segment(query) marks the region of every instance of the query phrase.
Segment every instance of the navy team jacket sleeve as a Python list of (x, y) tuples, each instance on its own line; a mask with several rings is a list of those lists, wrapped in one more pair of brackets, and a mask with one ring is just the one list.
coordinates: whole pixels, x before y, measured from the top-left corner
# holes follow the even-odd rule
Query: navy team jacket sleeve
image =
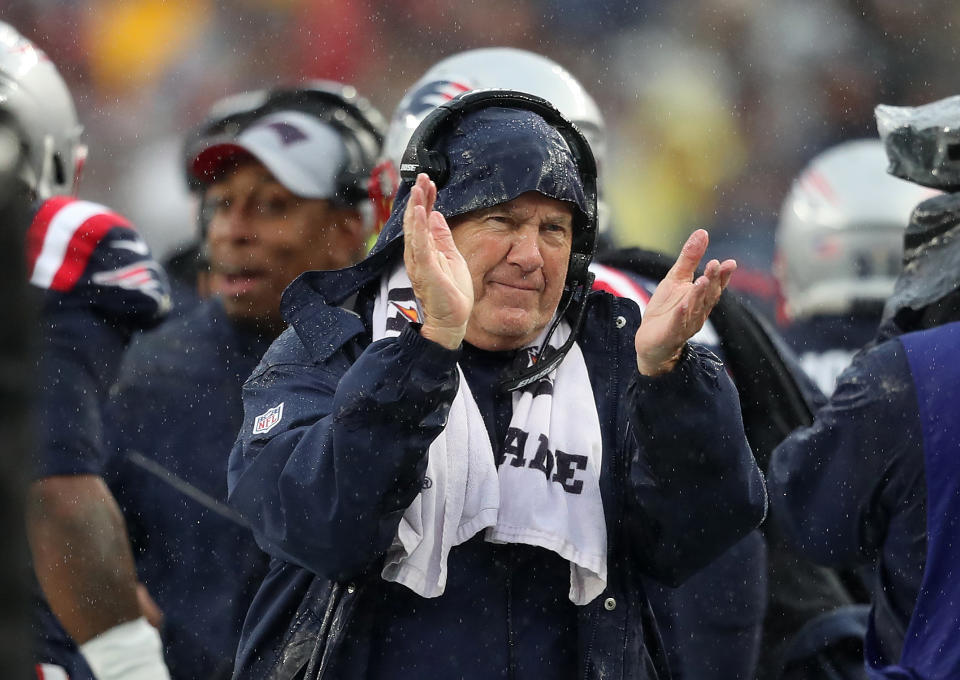
[(229, 502), (252, 523), (257, 540), (266, 552), (332, 579), (349, 578), (366, 568), (389, 548), (403, 513), (421, 489), (429, 446), (443, 428), (458, 386), (457, 351), (450, 351), (421, 337), (412, 327), (405, 327), (400, 336), (371, 343), (351, 366), (344, 351), (323, 362), (311, 361), (294, 333), (288, 330), (278, 339), (244, 387), (244, 424), (230, 458), (228, 476)]
[(26, 234), (25, 253), (30, 282), (42, 299), (40, 356), (38, 370), (38, 436), (33, 473), (37, 478), (56, 475), (100, 474), (104, 463), (101, 412), (106, 392), (118, 372), (122, 354), (133, 332), (154, 326), (164, 318), (171, 306), (165, 273), (151, 257), (146, 243), (126, 219), (101, 205), (68, 197), (53, 197), (40, 205)]
[(44, 311), (41, 321), (41, 348), (38, 366), (37, 431), (38, 439), (32, 473), (35, 478), (60, 475), (101, 474), (105, 459), (102, 432), (101, 409), (109, 387), (115, 377), (129, 336), (91, 308), (79, 307)]
[(661, 582), (675, 587), (764, 521), (767, 504), (764, 480), (745, 437), (736, 390), (720, 362), (711, 352), (690, 344), (672, 372), (652, 379), (636, 372), (628, 388), (629, 421), (638, 443), (630, 459), (630, 492), (627, 496), (628, 536), (643, 572)]
[(815, 561), (833, 565), (851, 565), (871, 560), (883, 543), (887, 514), (909, 500), (916, 476), (923, 477), (922, 459), (911, 465), (913, 452), (922, 450), (914, 387), (900, 343), (891, 340), (857, 356), (850, 367), (839, 377), (836, 390), (827, 404), (816, 413), (813, 425), (793, 431), (773, 452), (769, 469), (772, 515), (794, 548)]

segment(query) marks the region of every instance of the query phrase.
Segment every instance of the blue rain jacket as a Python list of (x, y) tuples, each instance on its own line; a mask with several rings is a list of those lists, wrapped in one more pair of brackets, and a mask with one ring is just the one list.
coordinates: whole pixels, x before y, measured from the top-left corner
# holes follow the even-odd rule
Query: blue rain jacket
[[(923, 639), (948, 633), (956, 635), (955, 611), (944, 621), (933, 613), (943, 583), (940, 579), (946, 545), (938, 542), (946, 526), (944, 512), (953, 501), (939, 492), (936, 501), (929, 493), (931, 476), (943, 481), (957, 478), (955, 462), (944, 457), (945, 447), (956, 441), (958, 366), (956, 350), (960, 325), (955, 323), (933, 330), (907, 334), (888, 340), (858, 355), (838, 380), (837, 388), (827, 405), (817, 412), (813, 426), (793, 432), (775, 451), (769, 470), (772, 514), (796, 550), (825, 564), (854, 566), (876, 562), (876, 576), (866, 648), (868, 668), (881, 669), (894, 665), (911, 649), (923, 648)], [(924, 571), (929, 554), (938, 555), (937, 572)], [(916, 603), (922, 580), (930, 578), (929, 594)], [(876, 677), (947, 677), (942, 675), (893, 675)], [(938, 540), (936, 545), (927, 543), (930, 536)]]
[[(267, 561), (247, 529), (227, 507), (225, 475), (228, 455), (242, 418), (241, 387), (271, 341), (230, 321), (217, 300), (206, 301), (132, 344), (106, 409), (107, 437), (114, 456), (104, 474), (125, 515), (139, 577), (164, 613), (163, 638), (167, 663), (173, 678), (229, 678), (245, 611), (266, 569)], [(191, 487), (178, 487), (179, 479)]]
[(960, 321), (926, 331), (907, 334), (898, 339), (904, 348), (915, 388), (923, 441), (926, 490), (926, 530), (927, 542), (926, 561), (917, 600), (910, 617), (899, 662), (887, 665), (881, 651), (869, 646), (872, 641), (868, 636), (868, 671), (871, 677), (880, 680), (931, 680), (958, 676), (960, 672), (960, 612), (955, 605), (960, 597), (960, 586), (953, 572), (960, 561), (960, 546), (956, 539), (956, 526), (960, 511), (960, 458), (956, 455), (960, 448), (960, 368), (956, 353), (960, 343)]

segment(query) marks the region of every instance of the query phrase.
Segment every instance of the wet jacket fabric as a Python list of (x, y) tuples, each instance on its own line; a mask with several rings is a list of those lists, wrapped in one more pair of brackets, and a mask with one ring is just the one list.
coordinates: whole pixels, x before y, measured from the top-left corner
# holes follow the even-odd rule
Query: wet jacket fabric
[[(29, 471), (33, 479), (65, 475), (101, 475), (108, 456), (104, 441), (102, 410), (108, 390), (118, 372), (122, 356), (134, 333), (160, 324), (170, 309), (170, 291), (165, 273), (153, 259), (144, 240), (127, 219), (104, 206), (68, 196), (56, 196), (37, 205), (25, 238), (27, 270), (32, 289), (41, 300), (37, 384), (41, 386), (36, 399), (36, 441)], [(33, 582), (34, 615), (32, 625), (36, 645), (34, 660), (63, 668), (75, 680), (94, 677), (73, 641), (51, 611), (37, 583)]]
[(956, 523), (960, 513), (960, 460), (956, 454), (960, 449), (960, 364), (956, 357), (960, 341), (960, 321), (930, 330), (906, 334), (898, 339), (903, 346), (917, 398), (917, 408), (923, 444), (926, 493), (926, 559), (920, 588), (906, 631), (901, 655), (897, 663), (869, 643), (867, 649), (870, 677), (880, 680), (928, 680), (960, 676), (960, 611), (956, 606), (960, 592), (954, 569), (960, 561), (960, 547), (956, 539)]
[[(673, 680), (751, 680), (755, 677), (767, 604), (767, 545), (758, 529), (750, 533), (678, 587), (669, 587), (649, 579), (645, 586), (662, 637)], [(660, 279), (628, 269), (594, 266), (597, 276), (593, 289), (607, 291), (619, 297), (627, 297), (645, 306)], [(716, 331), (709, 321), (695, 338), (723, 359), (723, 352)]]
[(68, 197), (54, 197), (40, 204), (26, 234), (26, 256), (30, 283), (42, 300), (39, 364), (39, 384), (44, 386), (38, 404), (40, 438), (31, 472), (34, 478), (58, 475), (100, 474), (106, 460), (102, 438), (101, 409), (107, 390), (116, 376), (122, 356), (134, 332), (154, 327), (166, 317), (171, 303), (167, 277), (151, 256), (146, 244), (127, 219), (101, 205)]
[(879, 315), (849, 315), (836, 316), (820, 315), (795, 321), (781, 329), (782, 335), (796, 353), (803, 369), (825, 395), (830, 396), (835, 386), (837, 378), (850, 363), (854, 355), (874, 339), (880, 319)]
[(241, 388), (271, 340), (229, 321), (219, 301), (210, 299), (132, 344), (107, 407), (109, 444), (113, 457), (105, 475), (127, 521), (139, 576), (165, 615), (162, 637), (172, 678), (229, 678), (243, 616), (266, 569), (266, 558), (256, 545), (250, 532), (227, 507), (225, 477), (228, 455), (242, 419)]
[[(370, 343), (371, 290), (391, 249), (385, 248), (351, 271), (303, 274), (285, 293), (283, 312), (291, 327), (278, 338), (244, 387), (244, 423), (229, 462), (230, 504), (253, 523), (258, 542), (272, 557), (271, 569), (251, 606), (238, 652), (236, 678), (330, 677), (369, 678), (371, 650), (386, 642), (375, 638), (379, 603), (395, 604), (378, 572), (402, 515), (422, 486), (428, 446), (441, 430), (457, 387), (457, 351), (444, 350), (408, 327), (397, 337)], [(603, 433), (604, 458), (600, 484), (608, 535), (608, 588), (600, 597), (575, 611), (577, 677), (669, 678), (657, 630), (639, 577), (643, 575), (678, 584), (758, 525), (765, 512), (765, 489), (743, 433), (735, 391), (719, 362), (707, 351), (689, 348), (674, 371), (655, 380), (637, 375), (633, 339), (640, 317), (635, 304), (594, 293), (578, 338), (592, 383)], [(445, 653), (476, 649), (476, 640), (497, 634), (490, 622), (474, 627)], [(420, 630), (421, 639), (394, 642), (426, 660), (432, 653), (429, 630)], [(467, 580), (488, 582), (493, 567), (475, 561)], [(462, 663), (462, 677), (485, 677), (469, 656)], [(507, 678), (520, 667), (535, 668), (538, 660), (524, 657), (503, 670)], [(439, 597), (436, 607), (461, 607), (464, 618), (473, 612)]]
[[(874, 665), (888, 665), (899, 659), (924, 570), (927, 550), (927, 501), (924, 424), (918, 399), (920, 384), (911, 369), (904, 343), (910, 343), (910, 334), (886, 341), (856, 356), (848, 369), (842, 373), (830, 401), (816, 413), (814, 423), (791, 434), (774, 452), (769, 469), (772, 516), (792, 546), (806, 556), (824, 564), (848, 567), (877, 563), (869, 630), (866, 641), (867, 654)], [(942, 365), (954, 367), (957, 359), (950, 355)]]

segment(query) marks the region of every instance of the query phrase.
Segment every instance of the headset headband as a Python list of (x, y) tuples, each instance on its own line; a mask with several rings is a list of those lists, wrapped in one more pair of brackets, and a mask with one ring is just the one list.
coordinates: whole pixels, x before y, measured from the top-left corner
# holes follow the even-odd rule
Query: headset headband
[(547, 100), (530, 94), (512, 90), (494, 89), (481, 89), (466, 92), (441, 105), (429, 113), (416, 129), (409, 140), (401, 161), (400, 172), (402, 180), (411, 185), (415, 183), (417, 174), (425, 171), (439, 188), (447, 181), (449, 173), (449, 163), (442, 153), (432, 148), (439, 136), (455, 126), (466, 114), (479, 109), (493, 107), (511, 108), (531, 111), (542, 118), (562, 135), (570, 150), (583, 180), (596, 177), (596, 162), (588, 142), (578, 128)]

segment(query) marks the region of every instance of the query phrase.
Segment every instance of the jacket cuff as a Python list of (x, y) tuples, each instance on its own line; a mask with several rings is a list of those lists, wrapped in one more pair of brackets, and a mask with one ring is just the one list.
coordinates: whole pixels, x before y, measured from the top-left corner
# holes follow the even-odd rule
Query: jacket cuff
[(461, 355), (461, 348), (450, 350), (437, 343), (422, 336), (419, 332), (421, 324), (410, 323), (402, 329), (397, 339), (397, 343), (402, 355), (410, 357), (425, 374), (432, 376), (439, 377), (448, 372), (455, 366)]
[(715, 383), (724, 368), (723, 362), (711, 351), (702, 345), (687, 343), (682, 350), (681, 357), (671, 371), (655, 376), (648, 376), (635, 371), (635, 382), (649, 393), (669, 393), (689, 384), (696, 379), (698, 373), (707, 375)]

